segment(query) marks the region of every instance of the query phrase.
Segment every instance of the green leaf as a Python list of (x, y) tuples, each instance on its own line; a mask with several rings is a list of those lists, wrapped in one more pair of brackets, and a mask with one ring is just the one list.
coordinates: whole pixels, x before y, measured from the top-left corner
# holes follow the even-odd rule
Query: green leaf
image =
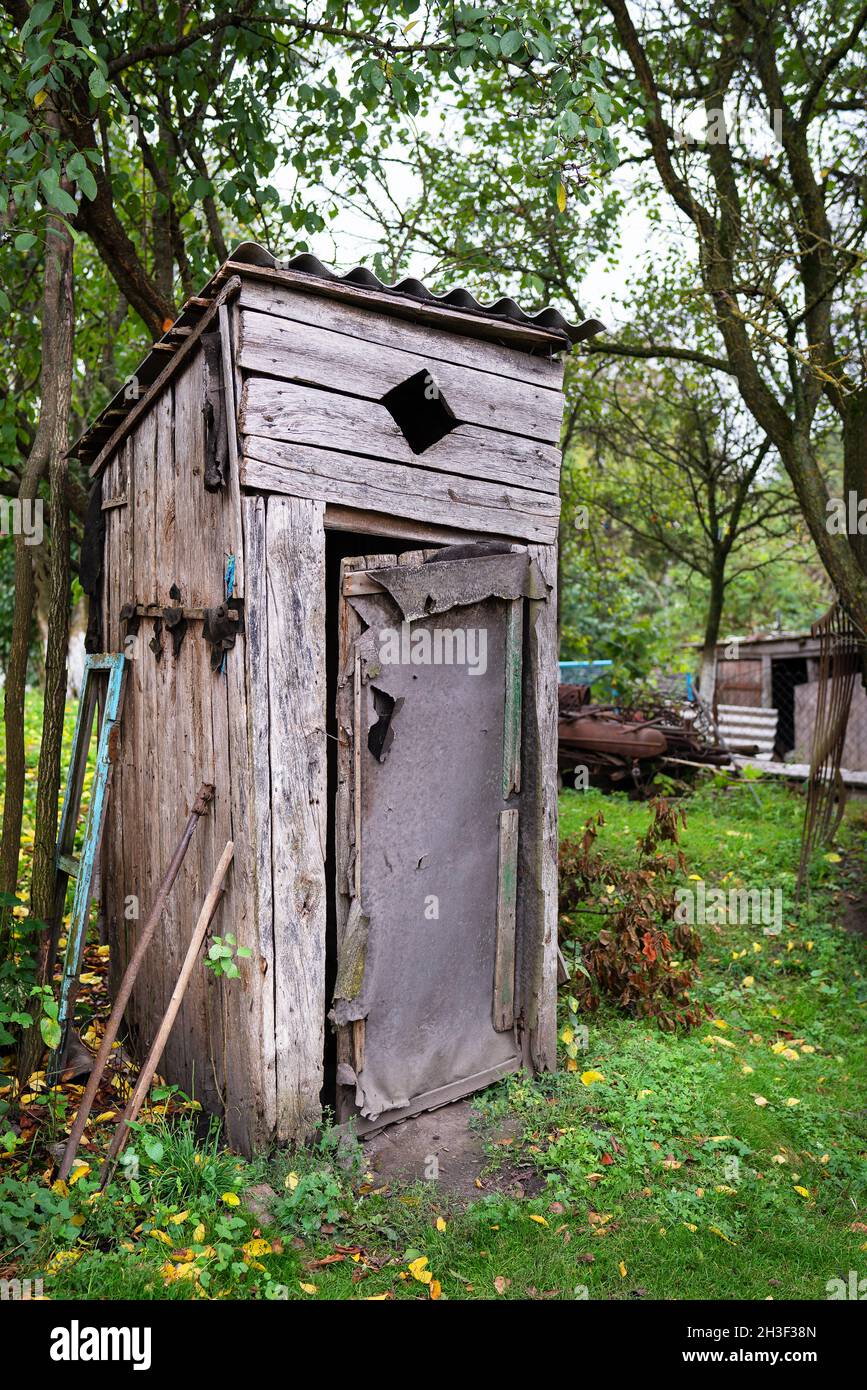
[(503, 56), (510, 56), (516, 52), (521, 48), (524, 42), (522, 35), (517, 31), (512, 30), (506, 33), (500, 40), (500, 51)]
[(36, 244), (37, 238), (34, 234), (28, 233), (21, 233), (15, 239), (13, 244), (16, 250), (21, 251), (26, 251), (30, 249)]
[(89, 89), (92, 96), (97, 100), (105, 96), (109, 89), (109, 85), (99, 68), (94, 67), (91, 71), (89, 81)]
[(40, 1020), (40, 1032), (45, 1045), (49, 1048), (53, 1050), (59, 1045), (61, 1039), (62, 1033), (60, 1026), (55, 1020), (44, 1014)]

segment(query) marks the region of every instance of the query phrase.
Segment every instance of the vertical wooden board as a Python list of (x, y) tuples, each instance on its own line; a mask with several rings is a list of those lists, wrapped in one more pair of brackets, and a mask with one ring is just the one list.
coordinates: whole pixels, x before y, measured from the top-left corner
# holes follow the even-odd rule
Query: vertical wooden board
[(508, 809), (500, 812), (499, 818), (498, 887), (496, 917), (496, 945), (493, 996), (493, 1026), (498, 1031), (511, 1030), (514, 1025), (516, 914), (516, 893), (519, 815), (518, 809)]
[(280, 497), (268, 499), (266, 517), (268, 596), (268, 643), (275, 974), (275, 1015), (277, 1070), (277, 1139), (298, 1140), (312, 1133), (320, 1117), (319, 1094), (323, 1078), (326, 902), (325, 891), (326, 797), (325, 700), (325, 553), (324, 506), (320, 503)]
[[(104, 825), (100, 859), (100, 907), (110, 948), (109, 969), (110, 986), (117, 984), (121, 950), (118, 939), (117, 920), (116, 884), (113, 869), (117, 839), (118, 808), (122, 795), (120, 757), (114, 765)], [(105, 529), (102, 563), (102, 612), (103, 648), (108, 651), (117, 650), (117, 595), (118, 585), (119, 523), (116, 508), (103, 513)], [(100, 486), (103, 499), (113, 495), (118, 469), (116, 454), (106, 467)]]
[[(154, 896), (152, 849), (154, 808), (158, 807), (153, 743), (148, 731), (153, 728), (154, 692), (153, 655), (148, 646), (152, 634), (148, 623), (142, 623), (134, 645), (134, 657), (128, 668), (124, 720), (129, 749), (129, 776), (124, 776), (124, 897), (136, 900), (130, 906), (128, 949), (131, 953)], [(128, 531), (133, 543), (132, 596), (138, 602), (150, 602), (155, 570), (155, 420), (150, 413), (125, 442), (128, 472), (136, 478), (136, 506)], [(132, 1021), (136, 1034), (144, 1033), (146, 1021), (161, 993), (151, 951), (143, 963), (133, 995)], [(149, 1039), (137, 1037), (139, 1047)]]
[(517, 1004), (524, 1023), (523, 1042), (527, 1063), (539, 1071), (556, 1068), (557, 902), (557, 687), (558, 681), (557, 582), (556, 547), (530, 545), (527, 552), (538, 565), (548, 591), (548, 600), (528, 600), (522, 728), (523, 766), (521, 814), (519, 837), (517, 913)]
[[(156, 743), (157, 814), (152, 848), (154, 881), (159, 882), (179, 837), (177, 739), (179, 714), (186, 701), (186, 690), (179, 678), (179, 663), (174, 656), (171, 634), (164, 628), (161, 660), (154, 663)], [(176, 553), (189, 543), (182, 514), (178, 525), (173, 391), (166, 388), (151, 410), (156, 433), (154, 498), (155, 571), (150, 600), (164, 607), (174, 602), (169, 594), (176, 577)], [(180, 922), (194, 907), (183, 895), (180, 881), (171, 892), (151, 950), (160, 954), (165, 1003), (172, 992), (183, 958), (180, 941)], [(169, 1034), (159, 1072), (173, 1078), (186, 1075), (185, 1032), (177, 1026)], [(154, 1032), (154, 1019), (148, 1031)]]
[[(273, 1134), (276, 1124), (275, 966), (272, 879), (272, 842), (268, 635), (268, 598), (266, 548), (266, 502), (262, 496), (247, 496), (242, 499), (247, 583), (245, 604), (246, 650), (244, 691), (237, 694), (237, 708), (245, 700), (245, 735), (249, 776), (249, 813), (247, 820), (250, 841), (249, 862), (256, 925), (254, 955), (258, 985), (262, 1119), (266, 1131)], [(237, 763), (233, 752), (233, 770), (237, 780)]]
[(508, 603), (508, 611), (506, 637), (505, 674), (504, 738), (503, 749), (503, 798), (508, 799), (513, 793), (519, 793), (521, 788), (521, 728), (523, 637), (523, 599), (514, 599)]
[[(134, 942), (134, 923), (125, 914), (127, 886), (125, 825), (131, 780), (133, 729), (137, 704), (133, 663), (129, 658), (133, 646), (125, 641), (125, 626), (120, 621), (120, 609), (132, 596), (134, 536), (130, 504), (107, 512), (106, 589), (110, 614), (107, 631), (108, 650), (124, 650), (128, 658), (116, 761), (113, 772), (106, 827), (106, 857), (104, 862), (103, 881), (110, 945), (110, 980), (113, 991), (118, 986)], [(131, 472), (129, 468), (130, 444), (125, 440), (115, 455), (112, 488), (115, 496), (131, 488)], [(103, 496), (108, 496), (108, 484), (104, 484)]]
[[(178, 661), (178, 686), (184, 694), (176, 710), (176, 749), (183, 754), (175, 774), (175, 807), (186, 817), (202, 782), (214, 784), (215, 793), (207, 814), (201, 819), (178, 880), (176, 934), (179, 954), (184, 955), (201, 905), (203, 886), (209, 881), (229, 833), (218, 843), (217, 818), (228, 828), (226, 775), (218, 779), (211, 702), (215, 677), (210, 668), (210, 651), (197, 622), (190, 624)], [(176, 521), (175, 578), (186, 606), (213, 606), (222, 599), (221, 499), (204, 490), (204, 393), (203, 358), (199, 352), (176, 380), (174, 386), (176, 481)], [(175, 1025), (185, 1049), (185, 1086), (209, 1110), (223, 1105), (221, 989), (203, 964), (193, 974)]]
[(185, 538), (186, 543), (177, 555), (177, 577), (185, 604), (192, 606), (213, 606), (223, 599), (224, 559), (230, 536), (231, 500), (226, 489), (212, 493), (205, 489), (206, 434), (203, 410), (205, 402), (205, 378), (204, 353), (198, 352), (181, 372), (174, 385), (179, 481), (185, 497), (180, 504), (191, 527)]

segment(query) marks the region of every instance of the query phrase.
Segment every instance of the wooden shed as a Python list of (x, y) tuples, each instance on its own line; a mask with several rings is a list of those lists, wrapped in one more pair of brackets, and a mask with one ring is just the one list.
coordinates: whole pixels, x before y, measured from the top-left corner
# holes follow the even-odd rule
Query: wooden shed
[(245, 243), (195, 298), (76, 447), (95, 480), (88, 543), (100, 561), (88, 567), (92, 650), (125, 651), (130, 659), (103, 849), (102, 886), (115, 986), (201, 782), (216, 786), (212, 810), (201, 823), (132, 999), (128, 1019), (134, 1045), (146, 1047), (166, 1004), (210, 875), (226, 839), (235, 839), (235, 858), (215, 930), (250, 948), (239, 980), (223, 982), (197, 971), (160, 1071), (226, 1120), (229, 1140), (243, 1150), (309, 1136), (326, 1104), (363, 1131), (474, 1091), (520, 1067), (550, 1068), (555, 1062), (557, 695), (556, 565), (563, 351), (601, 325), (570, 326), (553, 309), (529, 318), (510, 299), (482, 307), (465, 290), (437, 298), (416, 280), (385, 288), (368, 270), (337, 277), (309, 255), (281, 264), (260, 247)]

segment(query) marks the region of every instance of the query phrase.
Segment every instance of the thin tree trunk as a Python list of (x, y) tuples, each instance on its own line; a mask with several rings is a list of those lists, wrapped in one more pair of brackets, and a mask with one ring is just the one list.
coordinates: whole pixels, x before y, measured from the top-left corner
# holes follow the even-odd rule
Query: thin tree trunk
[(36, 804), (36, 826), (31, 893), (32, 912), (35, 917), (48, 922), (53, 909), (55, 881), (55, 857), (61, 753), (65, 710), (70, 598), (70, 531), (66, 492), (68, 473), (67, 451), (72, 378), (74, 325), (72, 241), (66, 228), (60, 222), (49, 230), (49, 237), (57, 240), (56, 254), (62, 266), (51, 366), (55, 379), (55, 404), (50, 456), (50, 558), (43, 717)]
[[(2, 834), (0, 838), (0, 891), (13, 894), (17, 888), (25, 777), (24, 718), (25, 689), (35, 601), (34, 553), (21, 534), (15, 537), (15, 584), (12, 629), (4, 695), (6, 766)], [(47, 235), (43, 290), (41, 398), (40, 415), (34, 441), (20, 480), (19, 497), (23, 505), (36, 505), (39, 486), (56, 448), (59, 422), (63, 431), (63, 452), (66, 447), (65, 433), (72, 355), (63, 356), (64, 301), (71, 285), (68, 234), (51, 218)]]
[(704, 703), (709, 708), (713, 708), (715, 698), (716, 676), (716, 649), (721, 625), (725, 592), (724, 577), (725, 560), (715, 557), (711, 574), (711, 581), (701, 658), (699, 680), (699, 692)]

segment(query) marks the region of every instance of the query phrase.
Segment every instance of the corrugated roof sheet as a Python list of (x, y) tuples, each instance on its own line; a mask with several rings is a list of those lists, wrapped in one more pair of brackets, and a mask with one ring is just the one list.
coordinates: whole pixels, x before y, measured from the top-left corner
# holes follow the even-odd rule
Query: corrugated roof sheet
[(417, 279), (409, 277), (394, 284), (385, 284), (368, 268), (359, 266), (340, 276), (308, 252), (282, 260), (256, 242), (240, 243), (197, 296), (187, 301), (171, 328), (151, 349), (134, 374), (137, 395), (130, 392), (126, 384), (87, 428), (70, 452), (88, 462), (94, 459), (107, 444), (143, 394), (147, 394), (185, 339), (194, 331), (228, 277), (243, 271), (244, 266), (273, 273), (276, 278), (283, 272), (297, 284), (296, 276), (306, 276), (337, 288), (341, 286), (417, 302), (421, 305), (476, 317), (490, 327), (499, 323), (536, 330), (565, 349), (604, 330), (602, 322), (589, 318), (578, 324), (570, 323), (557, 309), (549, 307), (528, 315), (511, 297), (504, 296), (489, 304), (480, 303), (470, 291), (461, 286), (439, 296)]
[(510, 297), (504, 296), (489, 304), (481, 303), (466, 287), (458, 287), (442, 295), (435, 294), (420, 280), (410, 277), (391, 284), (383, 282), (368, 267), (358, 266), (342, 275), (328, 268), (314, 255), (305, 252), (285, 261), (275, 257), (258, 243), (248, 242), (241, 244), (229, 257), (233, 262), (257, 265), (268, 268), (294, 271), (332, 282), (353, 285), (383, 293), (396, 294), (423, 302), (480, 315), (490, 319), (500, 319), (560, 334), (574, 344), (605, 330), (599, 320), (587, 319), (578, 324), (571, 323), (556, 309), (550, 306), (529, 315)]

